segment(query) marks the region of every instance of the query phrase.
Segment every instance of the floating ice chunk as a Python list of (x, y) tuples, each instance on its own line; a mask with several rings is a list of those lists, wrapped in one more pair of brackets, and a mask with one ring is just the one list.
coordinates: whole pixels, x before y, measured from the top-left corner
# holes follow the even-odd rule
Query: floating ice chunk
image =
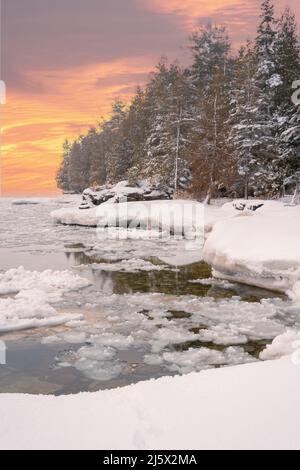
[(91, 346), (84, 346), (77, 351), (77, 355), (79, 359), (89, 359), (101, 361), (109, 360), (115, 357), (116, 353), (116, 350), (110, 347), (106, 347), (101, 345), (95, 345)]
[(210, 327), (210, 329), (201, 330), (199, 333), (199, 337), (200, 341), (207, 342), (211, 342), (217, 345), (227, 345), (242, 344), (246, 344), (248, 341), (248, 337), (239, 333), (239, 329), (234, 327), (229, 326), (222, 324), (218, 324), (218, 325)]
[(123, 367), (118, 360), (112, 361), (116, 354), (116, 350), (112, 348), (99, 345), (95, 345), (91, 346), (85, 346), (79, 349), (76, 354), (76, 359), (73, 365), (74, 367), (88, 377), (95, 380), (104, 381), (110, 380), (117, 377), (121, 372)]
[(49, 295), (56, 295), (60, 296), (63, 292), (83, 288), (90, 285), (90, 281), (72, 273), (71, 271), (58, 271), (46, 270), (42, 272), (25, 270), (23, 266), (18, 267), (20, 268), (11, 269), (2, 274), (0, 272), (0, 294), (7, 294), (16, 293), (22, 290), (36, 290), (38, 289)]
[(134, 339), (132, 335), (127, 336), (115, 333), (102, 333), (104, 334), (92, 336), (91, 339), (92, 343), (98, 347), (100, 345), (110, 346), (114, 347), (118, 349), (126, 349), (132, 345), (133, 345), (134, 341)]
[(122, 371), (123, 367), (120, 363), (112, 363), (108, 361), (99, 362), (98, 360), (93, 360), (82, 358), (75, 363), (74, 366), (77, 370), (81, 371), (86, 377), (99, 381), (106, 381), (111, 380), (119, 376)]
[(57, 335), (50, 335), (52, 336), (43, 337), (41, 340), (41, 344), (53, 344), (61, 342), (61, 338)]
[(199, 339), (199, 335), (177, 327), (171, 328), (161, 328), (154, 334), (151, 342), (152, 346), (152, 352), (157, 353), (162, 350), (168, 345), (184, 343), (190, 341), (195, 341)]
[(83, 315), (79, 314), (58, 314), (51, 304), (59, 302), (62, 298), (63, 294), (71, 290), (83, 288), (89, 285), (89, 281), (83, 279), (69, 271), (55, 271), (47, 270), (42, 272), (30, 271), (26, 271), (23, 267), (19, 267), (0, 274), (0, 294), (10, 294), (15, 293), (15, 297), (4, 298), (0, 298), (0, 332), (6, 332), (16, 330), (49, 326), (55, 326), (67, 323), (71, 321), (79, 321), (83, 319)]
[(149, 365), (161, 365), (163, 362), (163, 357), (157, 354), (148, 354), (144, 356), (144, 362)]
[(180, 352), (167, 352), (163, 354), (163, 358), (166, 363), (167, 369), (174, 372), (178, 372), (184, 374), (194, 371), (200, 371), (209, 367), (209, 366), (226, 365), (232, 365), (242, 363), (254, 362), (256, 360), (245, 352), (242, 348), (234, 347), (230, 347), (222, 351), (218, 351), (206, 348), (193, 349), (191, 348), (186, 351)]

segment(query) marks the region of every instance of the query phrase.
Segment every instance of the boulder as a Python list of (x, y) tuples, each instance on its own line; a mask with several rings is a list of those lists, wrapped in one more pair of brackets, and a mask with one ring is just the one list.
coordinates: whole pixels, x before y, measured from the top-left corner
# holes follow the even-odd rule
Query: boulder
[(82, 195), (82, 202), (79, 207), (81, 209), (89, 209), (93, 207), (98, 206), (109, 201), (112, 203), (159, 200), (167, 200), (172, 198), (173, 194), (173, 190), (170, 188), (155, 187), (143, 182), (138, 183), (135, 185), (130, 185), (128, 181), (123, 181), (113, 186), (108, 185), (92, 188), (87, 188)]

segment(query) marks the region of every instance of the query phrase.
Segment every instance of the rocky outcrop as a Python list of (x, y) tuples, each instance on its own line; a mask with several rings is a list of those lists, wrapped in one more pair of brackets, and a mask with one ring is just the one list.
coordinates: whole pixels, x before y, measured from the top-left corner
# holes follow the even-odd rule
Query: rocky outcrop
[(173, 190), (169, 188), (154, 187), (144, 183), (136, 184), (135, 186), (131, 185), (126, 181), (123, 181), (113, 186), (108, 185), (95, 188), (89, 188), (84, 191), (82, 195), (82, 202), (79, 207), (81, 209), (89, 209), (93, 207), (98, 206), (108, 201), (112, 203), (160, 200), (168, 200), (172, 198), (173, 194)]

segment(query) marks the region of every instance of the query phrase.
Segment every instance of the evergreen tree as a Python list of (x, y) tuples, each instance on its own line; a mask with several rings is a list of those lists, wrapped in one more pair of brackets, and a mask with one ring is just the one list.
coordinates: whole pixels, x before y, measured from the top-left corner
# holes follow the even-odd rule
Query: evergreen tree
[(230, 45), (225, 29), (209, 25), (198, 33), (194, 34), (192, 38), (193, 43), (192, 48), (194, 59), (191, 71), (191, 79), (196, 91), (193, 104), (194, 119), (190, 147), (190, 158), (193, 176), (193, 192), (199, 196), (204, 196), (208, 204), (212, 196), (216, 194), (218, 190), (225, 190), (229, 188), (232, 173), (235, 169), (232, 161), (232, 157), (228, 143), (229, 127), (230, 82), (231, 78), (232, 61), (229, 55)]
[(149, 127), (146, 136), (146, 141), (144, 147), (144, 157), (141, 162), (142, 166), (139, 173), (141, 178), (149, 181), (154, 184), (171, 186), (175, 189), (185, 186), (188, 182), (190, 178), (190, 174), (187, 163), (188, 136), (191, 121), (191, 117), (189, 103), (189, 81), (187, 73), (176, 64), (172, 64), (169, 68), (165, 61), (161, 61), (157, 68), (157, 72), (152, 75), (152, 79), (146, 91), (147, 97), (147, 106)]
[(191, 76), (192, 82), (195, 88), (200, 95), (210, 88), (211, 84), (214, 80), (215, 75), (220, 73), (221, 69), (226, 76), (226, 69), (229, 63), (229, 54), (231, 46), (228, 37), (227, 33), (225, 28), (210, 24), (209, 23), (191, 36), (191, 49), (193, 57), (193, 63), (191, 69)]
[(84, 151), (84, 146), (83, 144), (84, 140), (84, 136), (80, 136), (72, 145), (70, 153), (70, 157), (69, 170), (68, 172), (70, 184), (70, 189), (76, 192), (81, 192), (88, 187), (89, 183), (89, 171), (90, 163), (87, 155)]
[(121, 129), (126, 116), (125, 107), (124, 103), (118, 99), (114, 103), (112, 109), (112, 114), (111, 119), (104, 123), (103, 127), (104, 141), (107, 182), (112, 183), (117, 182), (120, 177), (123, 178), (122, 169), (122, 159), (126, 159), (125, 150), (125, 145)]
[(57, 184), (61, 189), (80, 191), (91, 185), (113, 184), (128, 178), (131, 184), (144, 180), (159, 186), (166, 185), (176, 189), (190, 187), (194, 195), (205, 198), (207, 202), (215, 195), (278, 196), (285, 186), (289, 189), (298, 185), (300, 167), (299, 137), (300, 127), (299, 109), (291, 102), (292, 83), (300, 78), (300, 49), (295, 16), (287, 9), (278, 21), (275, 17), (272, 0), (263, 0), (256, 39), (241, 49), (237, 57), (231, 58), (230, 43), (224, 28), (210, 25), (201, 28), (191, 36), (192, 66), (188, 69), (183, 69), (176, 63), (169, 65), (166, 60), (161, 60), (144, 89), (139, 88), (127, 107), (118, 99), (113, 105), (111, 117), (97, 128), (91, 128), (86, 135), (81, 136), (71, 144), (66, 141), (63, 148), (63, 159), (57, 175)]
[(278, 87), (276, 97), (278, 109), (279, 130), (278, 141), (280, 156), (279, 172), (280, 170), (280, 181), (284, 192), (285, 188), (296, 187), (299, 183), (300, 151), (300, 140), (299, 136), (300, 130), (299, 108), (295, 106), (291, 99), (292, 88), (293, 82), (300, 78), (300, 53), (299, 38), (297, 32), (297, 26), (295, 16), (287, 9), (282, 16), (279, 22), (279, 28), (276, 49), (276, 62), (278, 70), (282, 78), (282, 86)]
[(104, 150), (103, 141), (103, 137), (102, 133), (96, 130), (96, 128), (91, 128), (86, 136), (82, 142), (82, 151), (85, 153), (90, 165), (89, 170), (89, 185), (94, 186), (104, 185), (106, 182), (106, 170)]
[(253, 185), (253, 179), (256, 169), (256, 161), (255, 146), (257, 135), (257, 101), (259, 93), (255, 81), (256, 58), (251, 44), (249, 41), (246, 46), (241, 48), (235, 63), (233, 84), (231, 105), (230, 122), (231, 128), (229, 138), (238, 167), (238, 172), (241, 178), (237, 180), (236, 186), (237, 194), (243, 192), (246, 199), (249, 197), (249, 185)]
[[(249, 184), (255, 196), (265, 195), (272, 196), (278, 192), (280, 185), (278, 174), (279, 155), (277, 138), (278, 124), (275, 99), (277, 87), (281, 85), (282, 80), (276, 69), (275, 50), (275, 44), (277, 36), (276, 31), (276, 21), (274, 15), (274, 7), (270, 0), (264, 0), (262, 3), (261, 20), (258, 29), (254, 50), (256, 65), (253, 82), (254, 100), (250, 107), (255, 111), (255, 116), (250, 117), (251, 129), (251, 154), (250, 158), (240, 164), (240, 172), (245, 173), (247, 181), (247, 185)], [(246, 107), (243, 122), (245, 123), (249, 117), (249, 108)]]
[(63, 158), (60, 166), (57, 173), (56, 180), (58, 188), (62, 189), (64, 191), (69, 191), (71, 188), (71, 184), (69, 172), (70, 162), (70, 158), (71, 146), (68, 140), (66, 139), (63, 145)]

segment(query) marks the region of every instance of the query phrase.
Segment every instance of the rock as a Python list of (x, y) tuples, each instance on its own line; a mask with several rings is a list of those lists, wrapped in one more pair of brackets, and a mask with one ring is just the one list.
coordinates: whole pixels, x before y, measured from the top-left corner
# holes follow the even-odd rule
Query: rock
[(128, 181), (122, 181), (114, 186), (108, 185), (95, 188), (87, 188), (82, 195), (82, 202), (79, 207), (81, 209), (89, 209), (95, 206), (98, 206), (108, 201), (113, 203), (158, 200), (167, 200), (172, 198), (173, 192), (172, 188), (166, 188), (156, 187), (149, 185), (144, 182), (141, 182), (135, 185), (129, 185)]
[(249, 210), (254, 212), (260, 208), (264, 206), (264, 204), (262, 203), (253, 203), (249, 202), (249, 203), (242, 201), (237, 201), (239, 202), (234, 202), (233, 205), (234, 208), (239, 211)]

